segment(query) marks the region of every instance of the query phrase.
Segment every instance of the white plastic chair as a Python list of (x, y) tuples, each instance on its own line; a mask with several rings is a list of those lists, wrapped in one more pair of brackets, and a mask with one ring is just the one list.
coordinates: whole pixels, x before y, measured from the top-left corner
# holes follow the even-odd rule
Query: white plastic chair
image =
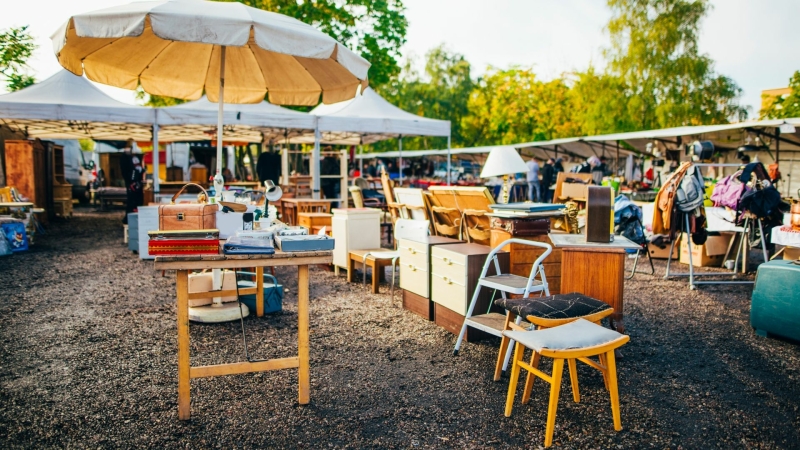
[[(399, 239), (408, 239), (412, 240), (425, 238), (429, 232), (429, 221), (425, 220), (399, 219), (395, 222), (394, 230), (395, 246)], [(400, 255), (399, 250), (375, 251), (367, 253), (363, 256), (362, 265), (364, 269), (363, 281), (366, 288), (366, 260), (370, 256), (377, 260), (380, 259), (391, 259), (392, 263), (392, 277), (390, 295), (393, 302), (393, 294), (395, 283), (395, 267)], [(373, 278), (380, 275), (377, 273), (373, 273)]]
[[(550, 295), (544, 269), (541, 264), (552, 251), (552, 247), (548, 244), (540, 242), (512, 238), (505, 241), (496, 247), (488, 254), (463, 324), (452, 354), (457, 355), (468, 326), (472, 327), (498, 337), (502, 337), (505, 321), (505, 315), (498, 313), (491, 313), (472, 315), (482, 288), (494, 289), (501, 292), (502, 297), (506, 299), (506, 294), (520, 294), (527, 299), (531, 293), (538, 292), (542, 293), (546, 296)], [(509, 244), (517, 244), (545, 248), (545, 252), (536, 259), (527, 278), (518, 275), (501, 273), (500, 265), (496, 254)], [(513, 346), (513, 342), (508, 346), (503, 365), (503, 371), (507, 367)], [(496, 275), (487, 276), (490, 267), (493, 262)], [(521, 322), (521, 316), (516, 318), (517, 325)], [(535, 278), (540, 275), (540, 281)]]

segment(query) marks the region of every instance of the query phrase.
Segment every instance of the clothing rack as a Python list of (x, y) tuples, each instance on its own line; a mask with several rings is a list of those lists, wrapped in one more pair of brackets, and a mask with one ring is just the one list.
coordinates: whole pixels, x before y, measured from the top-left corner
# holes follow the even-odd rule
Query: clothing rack
[[(757, 221), (761, 237), (760, 236), (764, 261), (768, 261), (768, 254), (763, 230), (762, 219), (756, 219), (746, 218), (743, 227), (738, 227), (732, 231), (741, 235), (735, 259), (734, 267), (731, 271), (710, 273), (695, 274), (692, 259), (691, 243), (689, 219), (689, 214), (683, 214), (684, 218), (683, 222), (683, 231), (687, 237), (686, 243), (689, 259), (689, 273), (670, 273), (670, 268), (675, 244), (675, 240), (672, 241), (666, 267), (665, 279), (672, 277), (689, 277), (689, 290), (695, 290), (698, 285), (712, 284), (716, 285), (733, 284), (754, 284), (754, 281), (750, 281), (736, 280), (735, 278), (738, 274), (737, 269), (741, 257), (742, 263), (741, 265), (743, 274), (747, 272), (747, 253), (749, 250), (747, 243), (747, 238), (753, 221)], [(707, 280), (703, 281), (695, 280), (699, 277), (707, 277), (710, 276), (732, 276), (733, 280), (727, 281), (720, 280), (712, 281)], [(723, 264), (730, 254), (731, 247), (735, 241), (732, 239), (725, 257)]]

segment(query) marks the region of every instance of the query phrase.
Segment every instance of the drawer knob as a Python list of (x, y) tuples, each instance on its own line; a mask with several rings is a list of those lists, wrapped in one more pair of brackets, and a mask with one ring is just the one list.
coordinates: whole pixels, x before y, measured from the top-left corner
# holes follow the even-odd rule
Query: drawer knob
[(449, 258), (445, 257), (442, 258), (442, 259), (445, 264), (451, 265), (452, 263), (452, 262)]
[(445, 281), (448, 284), (452, 284), (452, 280), (447, 277), (442, 277), (444, 282)]
[(412, 264), (408, 264), (408, 268), (412, 270), (412, 271), (416, 271), (416, 269)]

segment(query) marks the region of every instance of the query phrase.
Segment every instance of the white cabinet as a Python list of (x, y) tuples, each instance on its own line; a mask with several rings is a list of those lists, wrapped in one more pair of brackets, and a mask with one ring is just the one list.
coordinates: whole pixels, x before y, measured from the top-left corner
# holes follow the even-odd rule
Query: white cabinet
[(335, 241), (335, 247), (333, 253), (333, 266), (347, 268), (349, 250), (372, 249), (379, 249), (381, 242), (380, 236), (381, 232), (380, 222), (381, 210), (369, 208), (348, 208), (344, 209), (332, 209), (332, 236)]
[(152, 259), (156, 258), (148, 253), (148, 246), (149, 240), (148, 231), (156, 231), (159, 229), (158, 216), (158, 206), (138, 206), (138, 233), (139, 257), (142, 259)]

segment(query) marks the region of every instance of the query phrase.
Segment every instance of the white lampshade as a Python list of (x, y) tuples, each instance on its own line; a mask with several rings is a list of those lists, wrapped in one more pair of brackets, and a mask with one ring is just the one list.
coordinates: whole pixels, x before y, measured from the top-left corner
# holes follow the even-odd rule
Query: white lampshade
[(489, 154), (480, 176), (483, 178), (494, 177), (525, 172), (529, 171), (527, 165), (514, 147), (508, 146), (499, 146), (493, 148)]

